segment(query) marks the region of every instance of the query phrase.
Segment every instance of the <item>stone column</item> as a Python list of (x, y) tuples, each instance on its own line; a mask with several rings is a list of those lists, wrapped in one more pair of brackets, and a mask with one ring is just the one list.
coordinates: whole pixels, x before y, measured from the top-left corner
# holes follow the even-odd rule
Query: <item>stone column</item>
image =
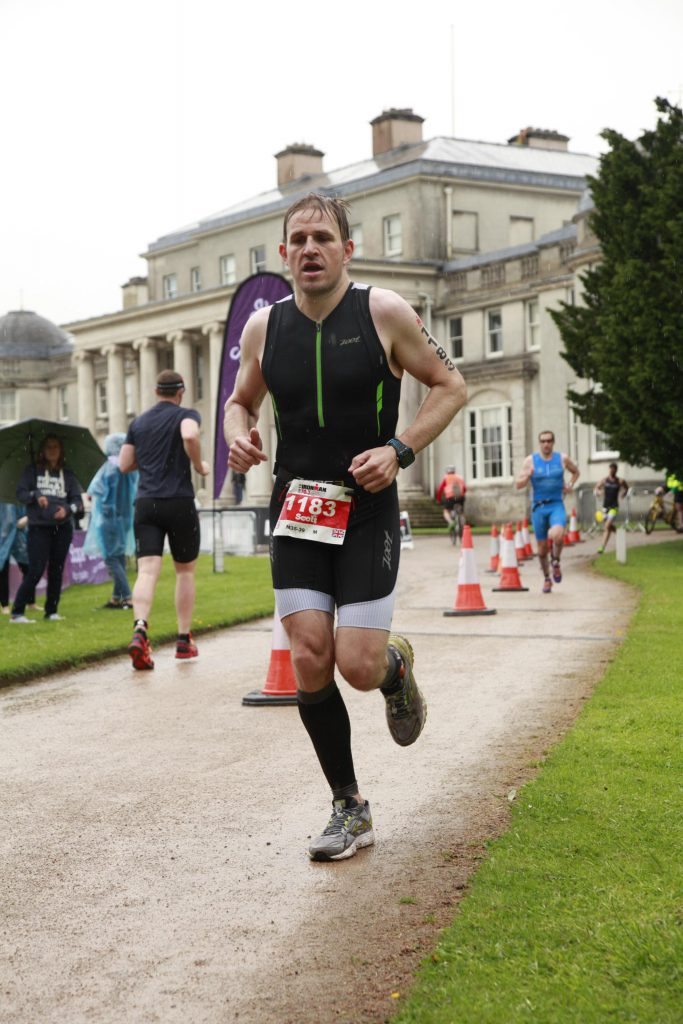
[(80, 424), (86, 427), (94, 434), (96, 417), (95, 412), (95, 389), (94, 366), (94, 356), (92, 352), (86, 350), (76, 351), (73, 357), (77, 370), (77, 388), (78, 410), (77, 419)]
[(185, 383), (184, 405), (192, 407), (195, 397), (192, 335), (186, 331), (175, 331), (167, 334), (167, 340), (173, 345), (174, 369), (182, 376)]
[(158, 373), (157, 348), (154, 339), (147, 337), (134, 340), (132, 348), (138, 353), (139, 369), (139, 386), (140, 390), (139, 403), (139, 411), (143, 412), (153, 406), (156, 402), (155, 386)]
[(127, 431), (127, 418), (125, 410), (124, 371), (124, 352), (121, 346), (113, 344), (101, 348), (101, 354), (107, 357), (107, 389), (109, 433)]

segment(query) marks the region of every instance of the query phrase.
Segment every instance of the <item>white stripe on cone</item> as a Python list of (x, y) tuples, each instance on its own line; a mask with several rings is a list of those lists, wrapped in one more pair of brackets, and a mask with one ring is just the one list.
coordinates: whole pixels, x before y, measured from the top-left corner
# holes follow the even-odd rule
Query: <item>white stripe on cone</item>
[(521, 523), (518, 520), (514, 536), (514, 548), (518, 564), (525, 560), (526, 556), (524, 544), (521, 527)]
[(500, 553), (500, 545), (497, 527), (494, 523), (491, 530), (489, 549), (490, 554), (489, 567), (486, 571), (490, 573), (496, 573), (499, 567)]
[(512, 524), (508, 523), (504, 528), (501, 550), (501, 573), (498, 587), (492, 588), (496, 591), (528, 591), (527, 587), (522, 586), (518, 566), (512, 528)]
[(455, 605), (453, 612), (444, 612), (444, 615), (463, 614), (494, 614), (496, 609), (487, 609), (483, 597), (478, 579), (470, 525), (465, 525), (463, 531)]

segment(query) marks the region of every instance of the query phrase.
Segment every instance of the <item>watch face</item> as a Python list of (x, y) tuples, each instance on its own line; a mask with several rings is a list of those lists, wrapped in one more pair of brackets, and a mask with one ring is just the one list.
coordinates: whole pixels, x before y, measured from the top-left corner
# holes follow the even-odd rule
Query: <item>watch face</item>
[(388, 442), (389, 445), (394, 448), (397, 456), (397, 460), (400, 468), (406, 468), (412, 464), (415, 460), (415, 456), (413, 450), (395, 438)]
[(399, 454), (399, 464), (402, 468), (406, 468), (412, 464), (415, 460), (415, 456), (411, 448), (407, 446), (403, 446)]

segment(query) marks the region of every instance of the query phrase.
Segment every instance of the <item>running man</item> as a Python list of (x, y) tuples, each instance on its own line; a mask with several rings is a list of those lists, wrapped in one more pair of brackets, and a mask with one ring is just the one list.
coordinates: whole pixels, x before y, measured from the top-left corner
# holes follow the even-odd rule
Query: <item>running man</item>
[(133, 590), (134, 632), (128, 650), (135, 670), (152, 670), (154, 666), (148, 635), (148, 622), (161, 566), (164, 543), (167, 536), (176, 574), (175, 602), (178, 626), (176, 659), (196, 658), (198, 651), (191, 634), (192, 615), (195, 599), (195, 569), (200, 543), (200, 528), (190, 470), (191, 466), (204, 478), (210, 471), (209, 464), (201, 458), (199, 427), (202, 419), (196, 410), (180, 408), (185, 384), (179, 373), (165, 369), (158, 375), (156, 388), (157, 404), (133, 420), (121, 451), (119, 465), (123, 473), (138, 469), (140, 473), (134, 520), (138, 573)]
[[(531, 481), (532, 489), (532, 522), (537, 543), (540, 566), (544, 577), (543, 593), (551, 593), (553, 581), (560, 584), (562, 577), (560, 562), (566, 518), (563, 496), (572, 491), (580, 474), (578, 468), (565, 453), (554, 452), (555, 437), (553, 431), (545, 430), (538, 435), (540, 451), (527, 456), (522, 469), (515, 482), (517, 489), (524, 489)], [(565, 486), (564, 478), (565, 470), (571, 474), (569, 483)], [(552, 565), (552, 582), (549, 576)]]
[(444, 476), (438, 486), (436, 494), (436, 501), (441, 504), (443, 516), (449, 530), (454, 529), (454, 522), (452, 511), (457, 505), (462, 515), (464, 511), (465, 494), (467, 490), (464, 479), (456, 473), (455, 466), (451, 465), (446, 467)]
[[(266, 459), (257, 425), (260, 406), (270, 392), (278, 437), (271, 507), (271, 564), (277, 611), (287, 633), (297, 682), (299, 712), (333, 796), (332, 816), (322, 834), (310, 843), (309, 856), (315, 860), (340, 860), (375, 842), (370, 807), (360, 791), (353, 764), (349, 716), (335, 677), (335, 667), (351, 686), (362, 691), (380, 689), (385, 699), (387, 724), (394, 741), (405, 747), (416, 741), (424, 725), (427, 707), (414, 678), (412, 647), (406, 638), (390, 632), (400, 551), (400, 535), (396, 477), (444, 429), (465, 402), (466, 390), (460, 373), (408, 304), (393, 291), (352, 284), (347, 273), (354, 246), (349, 234), (348, 207), (343, 200), (310, 193), (287, 209), (279, 252), (293, 278), (295, 294), (250, 317), (241, 341), (241, 362), (234, 390), (225, 408), (225, 437), (230, 449), (228, 463), (233, 470), (245, 472)], [(430, 388), (412, 424), (395, 437), (402, 373), (407, 372)]]
[(602, 511), (605, 524), (605, 528), (601, 545), (598, 549), (598, 554), (604, 553), (611, 533), (615, 531), (613, 523), (619, 509), (619, 495), (625, 496), (628, 490), (628, 483), (617, 476), (617, 463), (609, 463), (609, 474), (597, 483), (594, 489), (594, 493), (596, 497), (603, 495), (602, 506)]

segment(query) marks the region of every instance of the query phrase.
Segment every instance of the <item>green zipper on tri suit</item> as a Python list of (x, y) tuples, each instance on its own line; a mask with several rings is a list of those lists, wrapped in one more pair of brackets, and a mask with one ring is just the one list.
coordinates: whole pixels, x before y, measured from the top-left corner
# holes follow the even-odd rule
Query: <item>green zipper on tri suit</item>
[(380, 417), (383, 406), (383, 380), (377, 385), (376, 394), (377, 427), (377, 433), (379, 437), (381, 432), (380, 421)]
[(317, 408), (318, 422), (320, 427), (325, 427), (323, 409), (322, 386), (322, 322), (316, 322), (316, 378), (317, 400)]

